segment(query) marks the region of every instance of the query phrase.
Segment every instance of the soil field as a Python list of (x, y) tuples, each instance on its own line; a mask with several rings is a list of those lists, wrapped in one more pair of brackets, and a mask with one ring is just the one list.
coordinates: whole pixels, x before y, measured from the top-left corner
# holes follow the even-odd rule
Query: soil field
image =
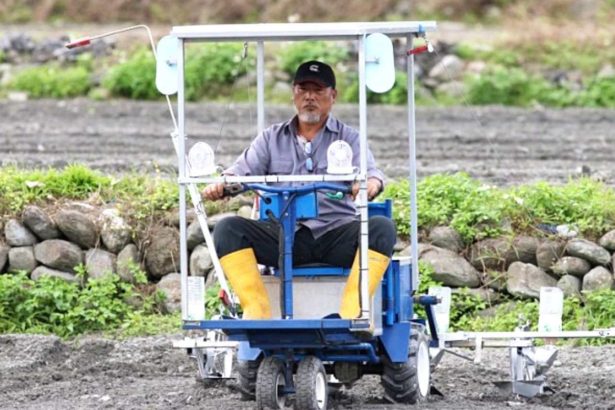
[[(254, 409), (254, 402), (242, 401), (233, 381), (226, 381), (206, 386), (196, 378), (196, 367), (183, 350), (174, 350), (170, 343), (180, 335), (138, 338), (121, 341), (89, 337), (65, 343), (52, 336), (0, 335), (0, 408), (25, 410), (75, 409)], [(595, 409), (615, 409), (615, 382), (612, 376), (615, 365), (615, 346), (586, 348), (565, 347), (560, 351), (558, 364), (548, 372), (548, 379), (553, 392), (530, 400), (519, 398), (498, 389), (490, 382), (507, 379), (508, 375), (508, 362), (505, 350), (494, 349), (486, 350), (483, 364), (479, 366), (449, 354), (445, 356), (433, 376), (433, 383), (444, 396), (433, 396), (426, 402), (413, 407), (424, 409), (488, 409), (519, 408), (536, 410), (554, 408)], [(403, 409), (412, 407), (391, 404), (382, 400), (383, 392), (377, 376), (366, 376), (349, 390), (341, 390), (332, 395), (329, 409)]]
[[(615, 111), (580, 109), (557, 110), (492, 107), (463, 107), (459, 108), (419, 108), (416, 115), (418, 171), (420, 176), (443, 172), (464, 171), (486, 182), (501, 186), (525, 183), (543, 179), (552, 182), (564, 182), (583, 171), (614, 185), (615, 177), (612, 161), (615, 156)], [(153, 172), (157, 169), (172, 175), (176, 174), (176, 157), (169, 134), (174, 129), (164, 102), (139, 102), (119, 100), (96, 102), (85, 100), (52, 101), (40, 100), (24, 102), (0, 101), (0, 165), (15, 164), (27, 167), (61, 167), (69, 163), (79, 162), (107, 172), (125, 172), (133, 170)], [(256, 110), (254, 105), (188, 104), (186, 128), (189, 144), (202, 139), (215, 147), (217, 163), (227, 167), (256, 134)], [(368, 135), (371, 148), (380, 166), (389, 177), (398, 178), (408, 176), (408, 127), (407, 114), (405, 108), (376, 106), (368, 114)], [(353, 125), (358, 126), (358, 111), (356, 106), (335, 106), (336, 116)], [(293, 113), (290, 107), (274, 106), (266, 111), (266, 123), (283, 121)]]

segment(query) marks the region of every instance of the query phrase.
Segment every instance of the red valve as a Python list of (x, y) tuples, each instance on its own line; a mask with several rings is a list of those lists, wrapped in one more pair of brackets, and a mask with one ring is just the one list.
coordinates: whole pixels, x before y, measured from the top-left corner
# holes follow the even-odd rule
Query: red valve
[(231, 303), (230, 299), (228, 295), (224, 289), (220, 289), (218, 296), (219, 298), (226, 307), (227, 305), (227, 307), (231, 305)]
[(407, 55), (414, 55), (422, 53), (429, 50), (429, 48), (427, 44), (424, 45), (420, 46), (419, 46), (407, 51)]
[(79, 39), (72, 42), (67, 43), (65, 46), (67, 49), (71, 49), (89, 45), (91, 42), (90, 38), (82, 38), (84, 39)]

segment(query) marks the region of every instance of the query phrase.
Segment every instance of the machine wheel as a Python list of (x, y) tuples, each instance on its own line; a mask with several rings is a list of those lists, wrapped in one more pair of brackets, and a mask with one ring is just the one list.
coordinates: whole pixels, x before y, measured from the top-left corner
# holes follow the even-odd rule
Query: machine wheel
[(327, 408), (328, 398), (328, 391), (327, 376), (321, 360), (314, 356), (306, 356), (298, 365), (296, 377), (296, 389), (295, 408), (303, 410), (323, 410)]
[(255, 400), (255, 394), (258, 370), (262, 360), (238, 360), (236, 367), (238, 374), (238, 382), (242, 400), (247, 401)]
[(422, 329), (420, 330), (413, 328), (409, 348), (409, 356), (406, 363), (392, 363), (386, 354), (383, 358), (383, 373), (381, 382), (385, 390), (385, 397), (390, 401), (394, 403), (414, 404), (418, 401), (425, 400), (430, 391), (430, 372), (429, 339)]
[(285, 409), (286, 396), (283, 391), (286, 385), (284, 364), (280, 359), (273, 357), (267, 357), (263, 359), (258, 368), (255, 391), (256, 404), (257, 409), (261, 410), (270, 409)]

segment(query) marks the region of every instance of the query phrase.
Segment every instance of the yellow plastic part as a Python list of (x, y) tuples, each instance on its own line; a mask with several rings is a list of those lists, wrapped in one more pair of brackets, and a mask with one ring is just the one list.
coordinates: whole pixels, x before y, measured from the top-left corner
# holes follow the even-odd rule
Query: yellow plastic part
[[(359, 252), (357, 251), (343, 294), (340, 309), (340, 316), (345, 319), (353, 319), (359, 317), (360, 313), (359, 294), (360, 294), (359, 283)], [(390, 259), (389, 257), (372, 250), (368, 250), (368, 288), (370, 299), (374, 293), (384, 274), (389, 265)]]
[(272, 314), (269, 299), (258, 268), (256, 257), (252, 248), (246, 248), (231, 253), (224, 256), (220, 259), (221, 266), (234, 291), (239, 298), (243, 311), (243, 319), (271, 319)]

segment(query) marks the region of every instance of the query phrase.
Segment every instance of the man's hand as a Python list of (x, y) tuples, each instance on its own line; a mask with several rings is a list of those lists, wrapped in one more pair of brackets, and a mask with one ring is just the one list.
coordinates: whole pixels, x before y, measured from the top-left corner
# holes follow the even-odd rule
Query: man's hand
[[(367, 180), (367, 190), (368, 200), (372, 200), (380, 193), (382, 186), (382, 182), (378, 178), (372, 177)], [(355, 182), (352, 186), (351, 191), (351, 195), (354, 201), (359, 191), (359, 183)]]
[(216, 183), (212, 184), (206, 186), (202, 193), (201, 193), (204, 198), (208, 200), (218, 200), (223, 198), (225, 183)]

